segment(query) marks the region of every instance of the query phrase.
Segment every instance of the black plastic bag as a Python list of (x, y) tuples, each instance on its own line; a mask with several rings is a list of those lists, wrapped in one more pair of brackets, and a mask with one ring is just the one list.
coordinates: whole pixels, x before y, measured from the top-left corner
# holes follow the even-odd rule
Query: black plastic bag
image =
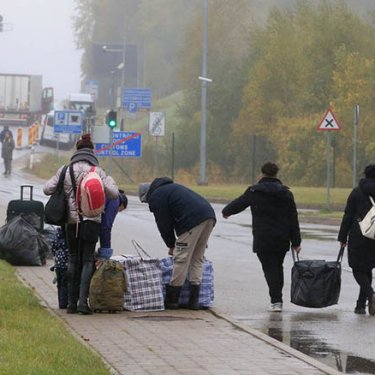
[(46, 263), (46, 257), (48, 253), (48, 245), (42, 234), (37, 231), (27, 220), (20, 215), (16, 217), (0, 228), (0, 258), (6, 260), (12, 265), (41, 266)]
[(345, 248), (341, 247), (336, 261), (314, 260), (299, 260), (297, 254), (297, 261), (296, 261), (293, 248), (292, 251), (294, 262), (292, 269), (291, 298), (292, 303), (303, 307), (320, 308), (330, 306), (338, 303), (341, 286), (341, 265), (344, 249)]

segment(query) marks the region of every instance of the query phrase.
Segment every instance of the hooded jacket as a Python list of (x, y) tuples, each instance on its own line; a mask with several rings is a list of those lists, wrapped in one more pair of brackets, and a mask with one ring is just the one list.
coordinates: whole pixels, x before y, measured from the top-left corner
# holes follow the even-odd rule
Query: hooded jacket
[(375, 267), (375, 240), (369, 239), (362, 235), (358, 222), (364, 218), (372, 206), (369, 196), (371, 196), (375, 201), (375, 178), (364, 178), (359, 181), (358, 187), (354, 188), (348, 197), (338, 236), (338, 240), (344, 243), (348, 242), (348, 257), (349, 265), (351, 268), (365, 271)]
[(166, 177), (156, 178), (151, 184), (147, 194), (147, 200), (151, 212), (153, 212), (158, 229), (167, 247), (171, 248), (175, 246), (176, 237), (175, 234), (179, 236), (205, 221), (211, 219), (216, 220), (215, 212), (209, 202), (203, 197), (184, 186), (173, 182), (170, 178)]
[(250, 207), (252, 214), (253, 252), (268, 252), (287, 251), (290, 246), (300, 246), (301, 240), (297, 211), (293, 196), (288, 187), (284, 186), (279, 179), (271, 177), (263, 177), (258, 183), (250, 187), (240, 196), (227, 205), (222, 211), (223, 215), (227, 217), (238, 213)]
[[(89, 172), (92, 166), (96, 166), (96, 171), (102, 180), (104, 186), (104, 190), (107, 198), (113, 199), (118, 197), (118, 188), (115, 182), (111, 176), (107, 176), (103, 170), (99, 167), (99, 163), (92, 149), (84, 148), (75, 152), (71, 158), (71, 163), (73, 163), (73, 169), (75, 180), (77, 185), (85, 173)], [(67, 195), (69, 204), (69, 215), (68, 224), (78, 223), (79, 219), (76, 204), (69, 168), (67, 168), (64, 181), (64, 190)], [(45, 183), (43, 190), (44, 194), (51, 195), (56, 191), (58, 180), (64, 166), (61, 166), (53, 177)], [(93, 218), (89, 218), (83, 217), (83, 220), (90, 220), (101, 223), (101, 214)]]

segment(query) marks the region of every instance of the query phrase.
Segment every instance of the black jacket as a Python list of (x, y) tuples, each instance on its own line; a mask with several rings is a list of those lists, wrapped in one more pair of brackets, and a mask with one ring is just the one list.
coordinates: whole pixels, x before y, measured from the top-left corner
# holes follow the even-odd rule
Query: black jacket
[(178, 236), (193, 228), (208, 219), (213, 219), (216, 221), (215, 213), (212, 207), (208, 201), (198, 194), (182, 185), (174, 183), (169, 177), (162, 177), (154, 180), (150, 186), (147, 196), (147, 200), (149, 205), (150, 211), (154, 214), (157, 226), (164, 241), (167, 247), (171, 248), (175, 246), (176, 239), (175, 234)]
[(352, 269), (365, 271), (375, 267), (375, 240), (368, 239), (362, 235), (358, 222), (358, 221), (363, 219), (371, 207), (370, 194), (375, 201), (375, 179), (367, 179), (365, 178), (360, 180), (358, 187), (354, 188), (348, 197), (346, 206), (339, 231), (338, 240), (345, 243), (348, 242), (348, 257), (349, 265)]
[(288, 187), (284, 186), (278, 178), (263, 177), (258, 183), (250, 187), (239, 197), (227, 205), (222, 211), (223, 215), (227, 217), (238, 213), (250, 206), (252, 214), (253, 228), (253, 252), (264, 252), (287, 251), (290, 246), (299, 246), (301, 242), (300, 232), (297, 211), (293, 196)]

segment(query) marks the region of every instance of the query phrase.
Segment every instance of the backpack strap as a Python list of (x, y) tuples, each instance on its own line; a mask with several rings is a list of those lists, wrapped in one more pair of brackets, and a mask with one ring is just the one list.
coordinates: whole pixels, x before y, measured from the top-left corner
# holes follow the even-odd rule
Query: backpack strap
[(83, 218), (81, 214), (80, 214), (77, 197), (77, 187), (74, 174), (73, 167), (73, 163), (71, 163), (69, 167), (70, 176), (72, 185), (75, 198), (77, 211), (79, 217), (79, 221), (82, 222), (83, 220)]

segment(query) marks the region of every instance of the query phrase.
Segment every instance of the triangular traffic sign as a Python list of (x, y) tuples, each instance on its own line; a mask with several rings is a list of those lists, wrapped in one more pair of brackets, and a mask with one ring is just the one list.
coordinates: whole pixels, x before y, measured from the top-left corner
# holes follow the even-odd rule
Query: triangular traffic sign
[(318, 126), (318, 130), (329, 131), (337, 131), (341, 130), (341, 128), (338, 122), (333, 113), (329, 108), (324, 115)]

